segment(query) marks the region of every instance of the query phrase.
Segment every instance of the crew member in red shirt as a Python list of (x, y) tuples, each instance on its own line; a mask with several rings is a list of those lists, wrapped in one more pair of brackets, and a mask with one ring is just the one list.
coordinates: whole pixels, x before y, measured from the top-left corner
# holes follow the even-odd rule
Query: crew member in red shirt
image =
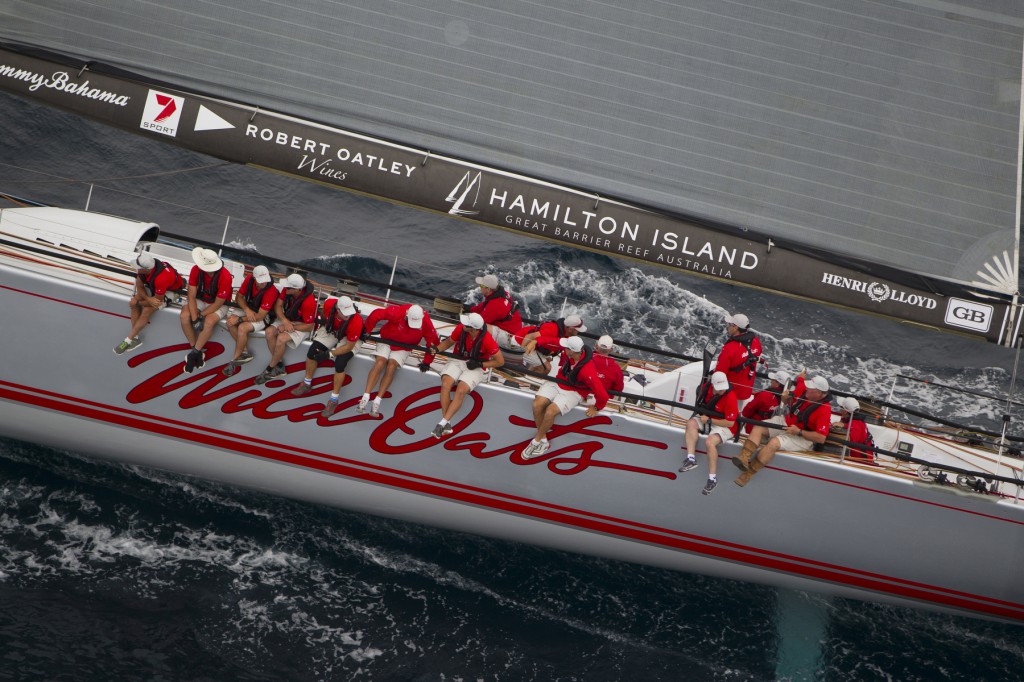
[(309, 393), (312, 389), (312, 380), (319, 363), (326, 360), (332, 360), (334, 364), (333, 391), (321, 414), (324, 418), (332, 416), (339, 403), (340, 391), (345, 381), (347, 364), (354, 356), (354, 349), (364, 331), (364, 322), (352, 299), (346, 295), (339, 298), (328, 298), (323, 307), (323, 315), (307, 354), (304, 380), (292, 390), (292, 395), (298, 397)]
[[(770, 462), (778, 450), (799, 451), (811, 450), (815, 444), (824, 444), (831, 427), (831, 415), (829, 385), (825, 377), (817, 376), (805, 382), (802, 372), (798, 377), (792, 398), (784, 394), (783, 403), (788, 405), (785, 414), (776, 416), (767, 421), (781, 428), (771, 428), (755, 425), (743, 446), (742, 452), (731, 460), (743, 472), (736, 480), (737, 485), (745, 486), (758, 471)], [(756, 457), (752, 457), (765, 435), (769, 436), (768, 443), (762, 447)]]
[(214, 332), (219, 321), (225, 318), (227, 311), (227, 302), (232, 299), (233, 291), (232, 276), (216, 252), (208, 248), (196, 247), (191, 254), (195, 263), (190, 273), (188, 284), (188, 296), (186, 305), (182, 307), (180, 318), (183, 332), (192, 348), (186, 357), (184, 372), (191, 373), (205, 365), (205, 345)]
[(271, 354), (271, 359), (266, 368), (255, 380), (255, 384), (262, 384), (273, 378), (284, 375), (287, 371), (283, 359), (287, 348), (296, 349), (307, 337), (314, 326), (318, 307), (318, 301), (312, 284), (299, 274), (293, 272), (279, 284), (281, 290), (274, 307), (274, 320), (265, 330), (266, 341)]
[(497, 341), (499, 333), (506, 335), (513, 335), (521, 329), (524, 325), (518, 309), (518, 304), (508, 291), (500, 285), (497, 277), (491, 273), (476, 278), (476, 282), (479, 286), (484, 299), (479, 303), (469, 308), (469, 312), (480, 314), (493, 338)]
[(152, 314), (166, 305), (166, 296), (169, 291), (181, 289), (184, 285), (183, 280), (169, 263), (157, 260), (148, 252), (144, 251), (136, 257), (137, 274), (134, 293), (129, 303), (132, 324), (129, 335), (113, 349), (114, 353), (120, 355), (138, 348), (142, 343), (140, 333), (149, 322)]
[[(742, 408), (742, 418), (759, 421), (766, 421), (776, 414), (776, 409), (780, 404), (781, 396), (786, 384), (789, 380), (789, 375), (783, 371), (769, 372), (769, 388), (755, 393), (752, 399)], [(744, 427), (746, 434), (750, 433), (754, 425), (747, 422)]]
[[(372, 311), (366, 322), (365, 333), (371, 334), (380, 322), (386, 322), (380, 333), (380, 339), (414, 346), (425, 340), (428, 351), (419, 366), (420, 372), (427, 372), (440, 340), (428, 314), (418, 305), (405, 304), (389, 306)], [(369, 373), (364, 394), (357, 408), (358, 413), (365, 412), (369, 402), (369, 414), (376, 417), (379, 413), (381, 402), (391, 383), (398, 368), (404, 364), (411, 350), (397, 345), (393, 347), (384, 342), (376, 342), (375, 362)], [(371, 404), (369, 395), (377, 386), (377, 394)]]
[[(438, 350), (443, 351), (453, 348), (453, 354), (448, 360), (442, 372), (440, 399), (443, 417), (431, 433), (436, 439), (454, 432), (450, 422), (458, 412), (466, 395), (473, 390), (484, 379), (486, 371), (504, 365), (504, 356), (492, 336), (485, 328), (484, 318), (478, 312), (460, 316), (460, 325), (456, 326), (449, 337), (440, 342)], [(453, 387), (456, 393), (452, 397)]]
[(524, 449), (521, 454), (522, 459), (526, 460), (543, 455), (550, 447), (546, 436), (558, 415), (566, 415), (592, 392), (595, 397), (595, 404), (587, 409), (586, 415), (591, 418), (607, 405), (609, 397), (597, 375), (592, 353), (578, 336), (560, 339), (560, 345), (563, 349), (557, 377), (558, 381), (546, 381), (538, 390), (533, 405), (534, 418), (537, 426), (536, 436)]
[(571, 315), (547, 322), (535, 327), (525, 327), (514, 335), (512, 345), (514, 349), (521, 349), (523, 353), (523, 365), (528, 368), (535, 367), (541, 367), (544, 373), (549, 373), (551, 368), (548, 358), (562, 352), (561, 340), (575, 337), (587, 329), (579, 315)]
[(757, 363), (762, 351), (762, 345), (755, 333), (749, 329), (750, 322), (745, 314), (726, 315), (727, 334), (729, 338), (722, 348), (714, 370), (725, 373), (732, 389), (741, 405), (752, 396)]
[(710, 495), (717, 486), (717, 475), (718, 445), (737, 435), (739, 410), (736, 396), (723, 372), (714, 372), (706, 392), (698, 406), (704, 410), (721, 413), (723, 417), (715, 417), (703, 413), (688, 420), (685, 437), (687, 458), (678, 471), (687, 472), (697, 467), (695, 455), (697, 442), (702, 431), (708, 428), (705, 443), (707, 449), (709, 476), (701, 494)]
[(624, 379), (622, 370), (618, 363), (610, 354), (614, 348), (614, 340), (608, 335), (603, 335), (598, 339), (593, 356), (593, 361), (599, 378), (606, 391), (622, 392), (624, 387)]
[(242, 364), (252, 361), (254, 356), (247, 351), (248, 334), (265, 330), (267, 322), (272, 318), (272, 312), (279, 295), (278, 288), (274, 286), (268, 267), (259, 264), (243, 281), (235, 296), (235, 306), (229, 310), (226, 320), (227, 331), (236, 339), (235, 350), (231, 360), (222, 372), (226, 376), (232, 376)]
[(849, 456), (858, 460), (870, 462), (874, 462), (874, 441), (866, 423), (858, 417), (857, 413), (860, 408), (859, 402), (851, 396), (839, 398), (837, 402), (841, 410), (839, 414), (840, 422), (835, 425), (841, 429), (840, 436), (848, 442), (860, 445), (865, 449), (858, 448), (851, 445), (848, 451)]

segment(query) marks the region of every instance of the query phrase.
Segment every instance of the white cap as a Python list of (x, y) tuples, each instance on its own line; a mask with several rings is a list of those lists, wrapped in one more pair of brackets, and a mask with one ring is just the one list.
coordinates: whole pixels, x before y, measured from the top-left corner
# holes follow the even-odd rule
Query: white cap
[(725, 373), (719, 371), (712, 374), (711, 379), (713, 389), (717, 391), (723, 391), (728, 389), (730, 385)]
[(149, 270), (155, 267), (155, 260), (149, 252), (140, 252), (136, 259), (136, 264), (139, 269)]
[(565, 318), (564, 323), (566, 327), (571, 327), (576, 328), (580, 332), (584, 332), (588, 329), (584, 325), (582, 320), (580, 316), (576, 315), (570, 315)]
[(824, 377), (816, 376), (806, 382), (806, 387), (816, 389), (823, 392), (828, 392), (829, 388), (828, 381)]
[(768, 375), (769, 379), (776, 381), (781, 384), (784, 385), (790, 380), (790, 376), (787, 372), (779, 370), (780, 371), (769, 372)]
[(481, 286), (494, 290), (498, 288), (499, 284), (498, 279), (494, 274), (488, 274), (476, 278), (476, 283)]
[(563, 338), (559, 340), (560, 346), (572, 352), (578, 353), (583, 351), (584, 345), (582, 338), (575, 336), (573, 337)]
[(602, 335), (597, 341), (597, 347), (611, 350), (610, 349), (614, 348), (614, 343), (612, 338), (608, 335)]
[(748, 317), (743, 314), (737, 314), (733, 315), (726, 315), (725, 320), (726, 324), (734, 324), (741, 329), (746, 329), (750, 323)]
[(477, 313), (473, 312), (465, 315), (460, 315), (460, 322), (466, 327), (478, 330), (484, 328), (484, 319)]
[(357, 313), (357, 310), (352, 299), (347, 296), (340, 296), (336, 305), (336, 313), (339, 312), (344, 316), (349, 317)]
[(424, 312), (421, 306), (413, 304), (407, 309), (406, 318), (408, 323), (411, 328), (418, 329), (422, 327)]
[(193, 260), (203, 272), (214, 272), (220, 269), (223, 265), (222, 261), (215, 251), (211, 249), (200, 247), (195, 247), (192, 252), (192, 256)]
[(846, 411), (852, 413), (856, 412), (860, 407), (859, 402), (854, 398), (850, 396), (839, 398), (838, 402), (839, 406)]
[(253, 269), (252, 274), (253, 277), (256, 282), (261, 284), (265, 284), (271, 281), (271, 276), (267, 267), (263, 265), (258, 265)]
[(302, 289), (305, 285), (305, 279), (300, 275), (296, 273), (291, 273), (284, 281), (283, 286), (287, 288), (296, 289)]

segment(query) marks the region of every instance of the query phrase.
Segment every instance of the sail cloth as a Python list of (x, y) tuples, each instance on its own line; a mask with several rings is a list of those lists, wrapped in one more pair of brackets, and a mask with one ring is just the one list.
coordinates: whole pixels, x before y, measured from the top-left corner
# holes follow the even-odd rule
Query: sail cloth
[[(1009, 296), (1017, 292), (1022, 65), (1024, 2), (1002, 0), (766, 3), (760, 0), (636, 0), (628, 6), (578, 0), (546, 2), (415, 0), (282, 3), (253, 0), (208, 0), (202, 3), (103, 2), (82, 16), (80, 2), (49, 0), (45, 3), (14, 1), (0, 8), (0, 42), (31, 45), (105, 64), (182, 88), (396, 141), (411, 148), (477, 162), (703, 223), (765, 245), (800, 246), (831, 255), (853, 269), (814, 273), (819, 290), (845, 289), (870, 304), (901, 295), (920, 304), (938, 281)], [(667, 265), (718, 277), (695, 256), (710, 241), (651, 226), (650, 244), (675, 256)], [(476, 184), (474, 198), (509, 213), (522, 198), (521, 219), (554, 224), (558, 194), (539, 217), (543, 201)], [(864, 276), (865, 262), (924, 277), (913, 290), (873, 274)], [(605, 234), (576, 213), (574, 244), (592, 248)], [(313, 135), (284, 143), (313, 158)], [(344, 175), (353, 156), (317, 168)], [(468, 174), (463, 187), (449, 184), (453, 204), (473, 183)], [(942, 301), (934, 307), (946, 317), (962, 315)], [(726, 252), (715, 242), (710, 250), (740, 260), (742, 249)], [(753, 283), (813, 297), (809, 290)], [(254, 133), (274, 139), (280, 131), (261, 127)], [(612, 236), (630, 237), (619, 221)], [(412, 175), (401, 165), (382, 172)], [(459, 207), (455, 216), (481, 211)]]

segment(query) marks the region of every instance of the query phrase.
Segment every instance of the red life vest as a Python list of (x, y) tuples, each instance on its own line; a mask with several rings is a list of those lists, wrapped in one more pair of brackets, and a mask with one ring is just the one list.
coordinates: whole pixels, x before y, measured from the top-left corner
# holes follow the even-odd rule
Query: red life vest
[(338, 299), (330, 299), (324, 305), (324, 316), (325, 318), (323, 326), (330, 334), (341, 340), (348, 333), (340, 334), (342, 322), (346, 322), (345, 331), (347, 332), (349, 328), (356, 318), (362, 319), (358, 311), (346, 320), (342, 320), (335, 315), (337, 306)]
[(213, 273), (207, 273), (201, 270), (197, 284), (197, 299), (207, 303), (213, 303), (216, 299), (217, 290), (219, 285), (219, 280), (224, 267)]
[(481, 350), (486, 331), (482, 330), (479, 331), (471, 346), (467, 350), (467, 340), (469, 336), (468, 332), (464, 326), (463, 330), (455, 344), (454, 355), (458, 358), (464, 360), (474, 360), (482, 362), (487, 359), (481, 356)]
[(155, 282), (158, 276), (166, 270), (173, 272), (175, 277), (173, 285), (168, 287), (168, 290), (180, 289), (182, 285), (182, 279), (171, 265), (165, 261), (155, 260), (154, 266), (147, 276), (137, 272), (137, 278), (147, 294), (151, 297), (155, 295)]
[(300, 313), (302, 306), (306, 299), (313, 295), (313, 284), (307, 281), (303, 290), (296, 295), (283, 295), (283, 306), (286, 318), (293, 322), (299, 321)]
[(254, 277), (249, 277), (241, 293), (246, 303), (252, 310), (257, 312), (261, 309), (263, 300), (266, 295), (274, 285), (269, 281), (263, 288), (256, 290), (256, 282)]

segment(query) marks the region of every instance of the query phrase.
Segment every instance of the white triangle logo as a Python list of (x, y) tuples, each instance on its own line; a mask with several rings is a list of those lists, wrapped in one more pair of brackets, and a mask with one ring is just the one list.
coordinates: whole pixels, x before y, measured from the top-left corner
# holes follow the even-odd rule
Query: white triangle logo
[(196, 131), (200, 131), (226, 129), (235, 128), (235, 126), (201, 104), (200, 106), (194, 129)]

